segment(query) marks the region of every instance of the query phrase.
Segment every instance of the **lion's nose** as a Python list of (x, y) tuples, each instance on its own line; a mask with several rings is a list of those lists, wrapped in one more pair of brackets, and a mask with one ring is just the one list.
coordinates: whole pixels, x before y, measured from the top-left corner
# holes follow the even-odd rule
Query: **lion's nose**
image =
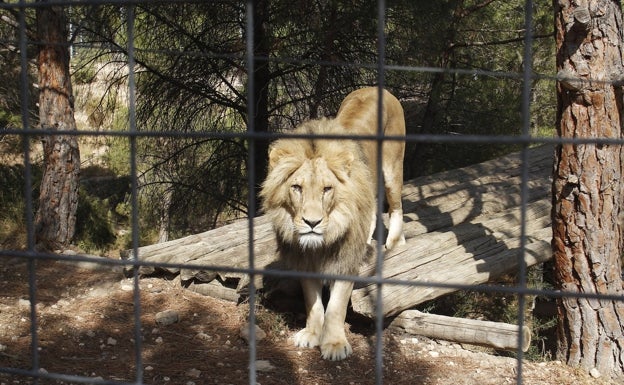
[(303, 217), (303, 221), (312, 229), (314, 229), (321, 221), (321, 219), (311, 220), (304, 218)]

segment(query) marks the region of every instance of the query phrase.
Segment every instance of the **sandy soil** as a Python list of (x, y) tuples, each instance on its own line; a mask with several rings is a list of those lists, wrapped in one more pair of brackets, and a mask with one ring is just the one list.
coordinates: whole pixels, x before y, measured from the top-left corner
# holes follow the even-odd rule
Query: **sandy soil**
[[(38, 354), (41, 371), (55, 375), (80, 376), (133, 383), (136, 379), (133, 286), (133, 281), (125, 278), (119, 269), (105, 266), (90, 268), (66, 262), (40, 261), (36, 265)], [(140, 280), (140, 295), (143, 384), (249, 384), (249, 346), (241, 336), (241, 328), (245, 329), (248, 306), (209, 298), (184, 289), (176, 279), (148, 278)], [(258, 324), (268, 335), (257, 343), (256, 355), (257, 363), (256, 382), (262, 385), (283, 384), (376, 384), (374, 325), (348, 319), (348, 337), (353, 345), (354, 355), (341, 362), (322, 361), (318, 349), (299, 349), (292, 346), (292, 336), (303, 324), (303, 315), (280, 313), (258, 308)], [(466, 384), (516, 384), (518, 366), (515, 359), (466, 349), (456, 344), (405, 335), (397, 335), (387, 330), (383, 334), (383, 383), (425, 385)], [(30, 308), (27, 264), (23, 259), (0, 257), (0, 367), (27, 369), (31, 367)], [(600, 385), (617, 383), (603, 378), (593, 378), (586, 373), (555, 362), (524, 362), (522, 366), (523, 383), (534, 385)], [(0, 385), (32, 384), (32, 378), (16, 374), (0, 373)], [(158, 325), (157, 313), (168, 310), (177, 314), (178, 321), (168, 325)], [(72, 379), (42, 379), (38, 384), (70, 384)]]

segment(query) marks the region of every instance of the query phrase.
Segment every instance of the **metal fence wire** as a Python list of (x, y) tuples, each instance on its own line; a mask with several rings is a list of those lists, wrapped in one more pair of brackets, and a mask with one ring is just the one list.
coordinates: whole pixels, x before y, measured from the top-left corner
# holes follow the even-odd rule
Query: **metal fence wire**
[[(166, 265), (153, 264), (140, 260), (138, 210), (137, 140), (144, 137), (190, 138), (195, 137), (220, 138), (240, 138), (248, 143), (248, 159), (251, 164), (256, 157), (257, 140), (274, 139), (279, 135), (260, 132), (254, 126), (253, 119), (249, 119), (247, 130), (239, 133), (183, 133), (165, 130), (155, 131), (142, 131), (137, 129), (135, 71), (138, 67), (135, 58), (135, 7), (143, 3), (157, 4), (184, 3), (180, 1), (116, 0), (99, 0), (34, 2), (22, 0), (0, 3), (0, 10), (15, 14), (19, 23), (19, 41), (16, 42), (21, 56), (20, 93), (23, 126), (19, 129), (5, 129), (4, 134), (22, 137), (25, 168), (24, 192), (27, 234), (27, 250), (0, 250), (1, 258), (21, 258), (28, 261), (28, 283), (30, 304), (31, 364), (29, 369), (0, 365), (0, 372), (11, 377), (4, 377), (0, 382), (10, 384), (11, 378), (37, 383), (46, 380), (68, 383), (103, 384), (140, 384), (149, 383), (144, 372), (140, 292), (138, 267), (147, 265), (157, 267)], [(36, 8), (58, 4), (69, 9), (82, 6), (114, 5), (124, 12), (126, 19), (128, 82), (128, 99), (129, 123), (128, 130), (112, 132), (88, 131), (64, 132), (64, 134), (88, 137), (105, 136), (126, 137), (130, 143), (131, 207), (131, 221), (133, 258), (129, 260), (93, 259), (86, 256), (67, 256), (38, 251), (35, 246), (35, 228), (32, 197), (33, 173), (29, 143), (33, 138), (57, 135), (56, 131), (29, 126), (29, 106), (31, 98), (28, 85), (29, 58), (27, 52), (38, 44), (28, 34), (26, 14)], [(133, 382), (122, 382), (82, 376), (72, 373), (48, 372), (41, 369), (39, 336), (40, 320), (38, 316), (37, 264), (38, 260), (64, 260), (70, 263), (89, 262), (128, 267), (133, 267), (133, 318), (135, 377)], [(522, 133), (518, 136), (484, 135), (407, 135), (404, 140), (408, 143), (518, 144), (522, 146), (521, 167), (521, 211), (522, 229), (520, 251), (518, 258), (518, 284), (512, 287), (449, 284), (443, 282), (412, 280), (407, 281), (383, 278), (383, 242), (377, 242), (376, 273), (370, 277), (336, 276), (320, 276), (331, 279), (338, 278), (377, 285), (379, 291), (386, 284), (413, 286), (433, 286), (485, 292), (504, 291), (516, 295), (519, 301), (518, 331), (524, 327), (525, 296), (538, 295), (557, 298), (563, 294), (550, 290), (538, 290), (527, 288), (527, 268), (524, 257), (526, 242), (526, 217), (530, 160), (527, 154), (530, 145), (542, 143), (559, 144), (564, 142), (585, 143), (596, 143), (596, 140), (531, 137), (530, 130), (531, 85), (536, 76), (533, 70), (533, 35), (525, 32), (522, 73), (507, 73), (482, 70), (451, 69), (390, 65), (386, 64), (385, 18), (386, 6), (385, 0), (378, 0), (377, 5), (377, 64), (339, 63), (357, 68), (375, 69), (377, 73), (377, 84), (382, 88), (386, 82), (386, 71), (395, 71), (429, 73), (451, 72), (457, 74), (502, 78), (522, 79)], [(249, 275), (249, 331), (248, 384), (257, 384), (256, 321), (255, 309), (257, 300), (253, 277), (271, 275), (296, 277), (319, 277), (314, 274), (257, 269), (253, 246), (254, 232), (253, 218), (258, 210), (255, 196), (251, 194), (248, 200), (249, 268), (231, 270), (227, 267), (195, 264), (192, 268), (213, 271), (230, 270)], [(380, 294), (377, 298), (375, 325), (375, 384), (384, 384), (383, 365), (384, 353), (382, 335), (384, 326), (383, 299)], [(244, 60), (247, 74), (254, 74), (256, 63), (269, 58), (254, 56), (254, 1), (248, 0), (245, 4), (246, 53)], [(523, 384), (523, 363), (522, 336), (520, 331), (516, 356), (516, 384)], [(533, 1), (526, 0), (524, 31), (531, 31), (533, 22)], [(249, 191), (255, 191), (255, 169), (249, 167), (247, 186)], [(252, 100), (255, 91), (254, 77), (250, 75), (246, 89), (248, 100)], [(247, 102), (247, 116), (254, 116), (256, 105)], [(383, 196), (383, 183), (379, 183), (378, 196)], [(383, 199), (378, 199), (378, 213), (382, 211)], [(381, 134), (374, 137), (380, 144), (384, 139)], [(600, 298), (623, 300), (618, 297), (596, 296)], [(606, 139), (599, 139), (605, 143), (622, 143)], [(380, 240), (383, 235), (379, 230), (375, 237)], [(337, 63), (310, 63), (314, 64), (333, 65)], [(184, 264), (172, 266), (184, 268)]]

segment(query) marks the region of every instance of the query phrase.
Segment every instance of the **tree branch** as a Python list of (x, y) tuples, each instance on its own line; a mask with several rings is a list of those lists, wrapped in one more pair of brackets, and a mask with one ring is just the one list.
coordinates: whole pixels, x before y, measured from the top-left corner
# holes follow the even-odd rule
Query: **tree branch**
[[(492, 41), (488, 42), (478, 42), (456, 43), (450, 43), (449, 48), (467, 47), (486, 46), (501, 45), (524, 41), (525, 37), (518, 37), (518, 38), (499, 40)], [(547, 34), (533, 35), (532, 37), (533, 39), (550, 38), (554, 38), (554, 32)]]

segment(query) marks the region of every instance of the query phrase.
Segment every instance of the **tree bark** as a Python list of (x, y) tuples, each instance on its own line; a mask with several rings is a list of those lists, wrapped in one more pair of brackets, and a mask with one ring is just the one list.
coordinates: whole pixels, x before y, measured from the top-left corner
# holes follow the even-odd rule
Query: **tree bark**
[(169, 234), (171, 219), (171, 209), (173, 197), (173, 186), (167, 185), (165, 187), (161, 194), (162, 199), (161, 204), (159, 207), (159, 230), (158, 243), (163, 243), (169, 241)]
[[(253, 122), (254, 131), (258, 133), (267, 133), (269, 130), (269, 89), (271, 78), (271, 72), (268, 59), (271, 51), (270, 34), (268, 30), (269, 5), (267, 0), (255, 1), (254, 10), (254, 28), (253, 32), (254, 48), (254, 72), (248, 76), (253, 79), (254, 85), (254, 90), (253, 99), (249, 102), (254, 104), (254, 108), (255, 115), (247, 118)], [(269, 144), (268, 140), (255, 140), (255, 150), (253, 162), (249, 167), (253, 167), (255, 171), (255, 179), (254, 184), (258, 192), (259, 187), (263, 182), (266, 176), (267, 168), (267, 156)], [(257, 215), (261, 206), (261, 201), (259, 195), (254, 192), (256, 207), (255, 213), (249, 213), (249, 215)]]
[(62, 7), (58, 6), (37, 7), (37, 35), (41, 43), (38, 59), (39, 87), (39, 109), (40, 127), (45, 130), (52, 130), (56, 133), (43, 135), (43, 156), (44, 168), (41, 184), (38, 211), (36, 215), (36, 232), (37, 242), (42, 246), (49, 248), (67, 246), (74, 236), (78, 201), (78, 193), (80, 162), (79, 150), (76, 135), (64, 135), (63, 132), (76, 130), (71, 82), (70, 78), (67, 21)]
[[(558, 288), (568, 293), (586, 293), (623, 295), (620, 262), (622, 247), (622, 235), (618, 218), (622, 196), (622, 150), (620, 145), (594, 144), (564, 144), (556, 148), (553, 181), (553, 254), (555, 262), (555, 278)], [(557, 88), (558, 105), (557, 116), (557, 130), (561, 138), (609, 138), (618, 139), (622, 137), (622, 86), (608, 83), (622, 76), (624, 66), (622, 62), (622, 14), (619, 1), (604, 0), (575, 1), (571, 0), (554, 1), (555, 13), (558, 81)], [(558, 357), (571, 365), (588, 369), (596, 368), (603, 374), (615, 376), (622, 375), (624, 367), (624, 303), (617, 301), (566, 297), (559, 301)]]

